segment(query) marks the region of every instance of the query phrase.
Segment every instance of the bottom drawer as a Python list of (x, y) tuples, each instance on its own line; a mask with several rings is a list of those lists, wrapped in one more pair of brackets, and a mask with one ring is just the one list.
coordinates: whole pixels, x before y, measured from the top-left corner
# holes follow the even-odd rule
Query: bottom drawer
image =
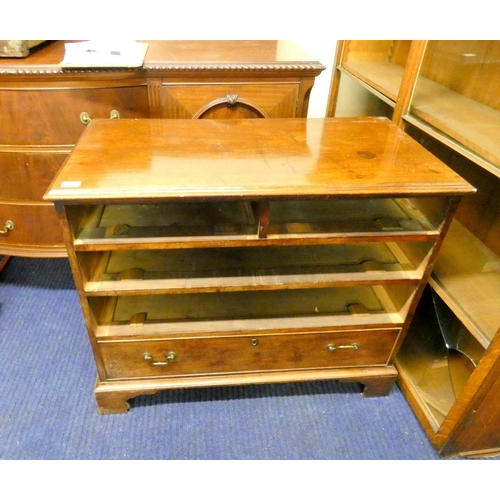
[(4, 228), (8, 221), (12, 222), (13, 228), (0, 236), (0, 252), (9, 255), (23, 255), (36, 254), (37, 252), (50, 254), (52, 250), (56, 253), (65, 251), (62, 229), (55, 209), (52, 204), (0, 204), (0, 229)]
[(289, 370), (384, 365), (388, 363), (399, 329), (376, 329), (370, 330), (330, 332), (309, 332), (274, 334), (246, 334), (235, 336), (217, 336), (160, 340), (100, 341), (100, 349), (108, 379), (129, 378), (143, 378), (226, 373), (259, 372), (278, 370)]

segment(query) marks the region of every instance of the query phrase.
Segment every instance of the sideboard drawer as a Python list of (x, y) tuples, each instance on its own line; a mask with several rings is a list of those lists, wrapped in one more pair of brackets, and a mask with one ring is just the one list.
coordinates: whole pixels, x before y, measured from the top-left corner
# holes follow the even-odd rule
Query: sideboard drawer
[(295, 117), (299, 93), (299, 85), (292, 83), (279, 84), (275, 83), (254, 83), (250, 84), (234, 83), (221, 84), (162, 85), (162, 118), (206, 118), (210, 119), (233, 118), (263, 118)]
[(40, 200), (45, 192), (67, 156), (68, 153), (60, 153), (4, 152), (0, 152), (0, 163), (2, 166), (2, 182), (0, 182), (0, 199), (7, 200), (30, 200), (35, 201)]
[(287, 370), (384, 365), (388, 363), (399, 329), (376, 329), (370, 330), (310, 333), (261, 334), (232, 336), (185, 338), (161, 340), (101, 341), (99, 345), (104, 362), (106, 374), (109, 379), (151, 377), (161, 377), (262, 371)]
[(54, 206), (50, 204), (0, 204), (0, 230), (5, 230), (6, 225), (9, 221), (13, 224), (13, 228), (0, 235), (0, 250), (5, 246), (28, 246), (33, 248), (38, 247), (64, 247), (63, 237), (59, 220)]
[(148, 90), (145, 81), (143, 85), (100, 88), (40, 89), (24, 89), (0, 90), (0, 108), (2, 112), (2, 120), (0, 120), (0, 145), (74, 145), (85, 128), (86, 116), (90, 119), (99, 118), (111, 118), (112, 111), (117, 111), (121, 118), (149, 118)]

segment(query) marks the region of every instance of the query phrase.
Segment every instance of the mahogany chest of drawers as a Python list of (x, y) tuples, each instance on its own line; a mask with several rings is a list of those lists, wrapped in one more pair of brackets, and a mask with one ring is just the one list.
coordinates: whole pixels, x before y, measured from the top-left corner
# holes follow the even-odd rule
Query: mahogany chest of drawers
[(392, 364), (461, 196), (474, 190), (470, 185), (386, 119), (293, 119), (265, 120), (92, 120), (44, 197), (57, 207), (98, 373), (95, 393), (100, 413), (126, 412), (129, 398), (163, 389), (209, 385), (281, 382), (332, 378), (363, 383), (365, 396), (387, 395), (398, 373)]

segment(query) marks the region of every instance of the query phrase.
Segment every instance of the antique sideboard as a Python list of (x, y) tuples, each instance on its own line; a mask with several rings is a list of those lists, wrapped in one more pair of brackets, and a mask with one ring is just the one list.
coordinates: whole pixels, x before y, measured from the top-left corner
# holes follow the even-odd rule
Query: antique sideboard
[(65, 53), (64, 41), (49, 41), (31, 50), (30, 55), (24, 59), (2, 58), (0, 64), (0, 168), (2, 179), (0, 186), (0, 255), (14, 255), (28, 257), (53, 257), (66, 256), (60, 224), (52, 204), (42, 200), (43, 194), (90, 121), (97, 118), (171, 118), (180, 119), (203, 118), (306, 117), (309, 97), (316, 77), (325, 67), (290, 41), (261, 41), (146, 41), (148, 47), (143, 66), (136, 69), (115, 68), (111, 69), (65, 69), (60, 65)]

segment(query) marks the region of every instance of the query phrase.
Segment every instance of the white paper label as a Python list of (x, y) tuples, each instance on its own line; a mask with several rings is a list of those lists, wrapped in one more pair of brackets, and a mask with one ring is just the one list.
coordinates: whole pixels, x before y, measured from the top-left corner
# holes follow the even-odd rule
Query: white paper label
[(80, 187), (82, 182), (80, 181), (63, 181), (60, 186), (62, 188), (76, 188)]

